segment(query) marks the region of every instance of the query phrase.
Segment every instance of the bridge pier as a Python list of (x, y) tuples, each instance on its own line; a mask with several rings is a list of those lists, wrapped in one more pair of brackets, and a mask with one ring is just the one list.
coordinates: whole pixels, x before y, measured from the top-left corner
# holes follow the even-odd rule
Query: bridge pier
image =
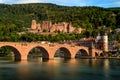
[(21, 60), (27, 60), (27, 55), (22, 55), (21, 58)]
[(89, 56), (92, 56), (90, 57), (95, 58), (95, 48), (93, 44), (93, 43), (92, 41), (91, 46), (89, 49)]
[(49, 57), (49, 60), (54, 60), (54, 57)]
[(71, 59), (75, 59), (75, 56), (73, 55), (71, 55)]
[(72, 50), (74, 51), (71, 51), (72, 53), (70, 58), (73, 59), (75, 59), (76, 51)]
[(92, 50), (92, 56), (91, 54), (92, 58), (95, 58), (95, 50)]
[(95, 49), (90, 49), (89, 52), (89, 56), (91, 56), (91, 58), (95, 58)]
[(54, 59), (55, 50), (53, 49), (49, 49), (49, 59), (52, 60)]
[(21, 51), (20, 49), (21, 56), (21, 60), (27, 60), (28, 58), (28, 53), (27, 49), (22, 49)]

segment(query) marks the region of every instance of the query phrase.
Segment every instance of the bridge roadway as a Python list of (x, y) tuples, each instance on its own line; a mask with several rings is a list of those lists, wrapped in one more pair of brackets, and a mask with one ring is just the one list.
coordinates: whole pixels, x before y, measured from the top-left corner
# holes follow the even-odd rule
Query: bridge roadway
[(66, 43), (62, 44), (56, 43), (36, 42), (0, 42), (0, 47), (8, 47), (14, 52), (14, 56), (15, 60), (27, 60), (29, 52), (34, 48), (39, 48), (40, 50), (40, 52), (41, 50), (43, 54), (42, 55), (43, 58), (54, 59), (55, 53), (58, 52), (56, 51), (60, 49), (61, 50), (64, 52), (64, 57), (67, 58), (75, 58), (76, 53), (81, 50), (86, 52), (88, 56), (95, 57), (96, 53), (97, 53), (99, 56), (101, 52), (102, 54), (102, 50), (92, 49), (91, 47), (91, 49), (88, 47), (81, 46), (77, 46), (72, 44), (64, 44)]

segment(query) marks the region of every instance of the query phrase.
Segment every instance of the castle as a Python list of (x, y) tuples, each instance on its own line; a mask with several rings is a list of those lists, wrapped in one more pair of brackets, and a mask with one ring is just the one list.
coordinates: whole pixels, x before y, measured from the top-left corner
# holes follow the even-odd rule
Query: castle
[(40, 23), (37, 24), (36, 20), (32, 20), (31, 28), (28, 28), (28, 32), (37, 33), (50, 32), (51, 33), (60, 32), (73, 33), (73, 32), (78, 33), (82, 33), (80, 32), (84, 29), (80, 28), (76, 28), (71, 25), (71, 23), (64, 22), (60, 22), (58, 23), (52, 24), (52, 22), (48, 21), (44, 21)]

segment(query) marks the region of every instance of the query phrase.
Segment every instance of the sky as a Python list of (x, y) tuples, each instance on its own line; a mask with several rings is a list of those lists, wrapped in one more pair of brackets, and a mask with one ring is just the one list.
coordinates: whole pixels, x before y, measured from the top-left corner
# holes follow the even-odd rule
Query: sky
[(96, 6), (108, 8), (111, 7), (120, 7), (120, 0), (0, 0), (0, 3), (9, 4), (20, 4), (25, 3), (23, 4), (28, 3), (51, 3), (59, 5), (70, 6)]

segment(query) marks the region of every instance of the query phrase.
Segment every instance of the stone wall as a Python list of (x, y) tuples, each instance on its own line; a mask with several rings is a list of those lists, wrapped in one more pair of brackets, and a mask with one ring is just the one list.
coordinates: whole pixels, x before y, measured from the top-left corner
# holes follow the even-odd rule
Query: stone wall
[(36, 20), (32, 20), (31, 28), (28, 29), (28, 32), (38, 33), (45, 32), (49, 32), (53, 33), (54, 32), (59, 32), (57, 31), (61, 32), (72, 33), (73, 32), (78, 33), (82, 33), (80, 32), (84, 29), (80, 28), (77, 28), (73, 27), (71, 23), (65, 22), (61, 22), (53, 24), (51, 23), (53, 22), (48, 21), (44, 21), (40, 23), (37, 24)]

